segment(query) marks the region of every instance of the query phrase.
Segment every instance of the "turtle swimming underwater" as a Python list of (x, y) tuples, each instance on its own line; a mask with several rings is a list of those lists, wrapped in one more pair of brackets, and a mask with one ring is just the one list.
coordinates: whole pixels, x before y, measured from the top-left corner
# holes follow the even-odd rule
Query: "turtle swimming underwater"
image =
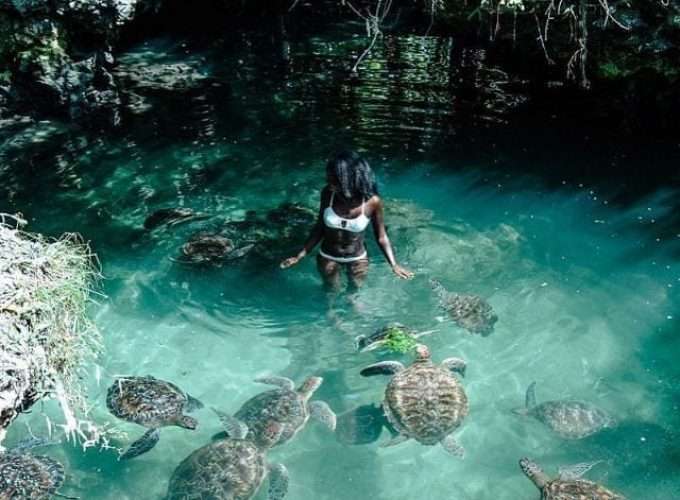
[(213, 442), (195, 451), (182, 461), (171, 477), (166, 500), (206, 500), (210, 499), (233, 500), (248, 500), (255, 496), (267, 475), (269, 480), (269, 500), (283, 500), (288, 489), (288, 472), (282, 464), (266, 464), (265, 451), (280, 441), (283, 425), (272, 421), (259, 436), (260, 446), (246, 436), (251, 435), (247, 426), (233, 417), (217, 412), (226, 430), (227, 438)]
[(279, 441), (275, 445), (282, 444), (290, 440), (304, 427), (311, 416), (334, 432), (336, 424), (336, 416), (327, 403), (320, 401), (309, 401), (313, 394), (320, 386), (324, 380), (320, 377), (311, 377), (305, 380), (300, 387), (296, 389), (293, 381), (283, 377), (268, 377), (255, 380), (261, 383), (277, 386), (278, 388), (261, 393), (246, 401), (233, 416), (247, 425), (249, 429), (248, 437), (260, 446), (264, 444), (261, 437), (269, 426), (274, 422), (281, 424), (282, 430)]
[(193, 418), (183, 414), (202, 408), (204, 404), (181, 390), (175, 385), (169, 382), (157, 379), (151, 376), (141, 377), (132, 377), (117, 378), (107, 392), (106, 404), (111, 413), (117, 417), (143, 426), (149, 429), (143, 436), (136, 441), (121, 455), (120, 459), (129, 459), (147, 452), (155, 446), (160, 437), (159, 428), (165, 426), (177, 426), (192, 430), (197, 427), (197, 421)]
[(430, 283), (434, 291), (438, 295), (441, 307), (446, 310), (457, 325), (471, 332), (487, 336), (493, 332), (494, 326), (498, 319), (489, 303), (479, 296), (473, 295), (465, 295), (448, 292), (438, 280), (431, 279)]
[(432, 330), (420, 332), (399, 323), (392, 323), (381, 328), (368, 335), (360, 335), (355, 338), (355, 346), (359, 352), (370, 351), (382, 347), (386, 348), (391, 351), (405, 353), (414, 349), (417, 345), (416, 339), (422, 336), (432, 333), (437, 330)]
[(152, 230), (163, 225), (171, 226), (190, 221), (205, 219), (209, 217), (209, 215), (194, 212), (191, 208), (177, 207), (175, 208), (165, 208), (157, 210), (145, 219), (144, 224), (144, 228), (147, 230)]
[(550, 479), (536, 463), (527, 458), (522, 458), (519, 463), (524, 474), (534, 483), (541, 493), (541, 500), (626, 500), (623, 496), (613, 492), (602, 486), (590, 481), (581, 478), (595, 463), (578, 465), (560, 470), (560, 478)]
[(432, 362), (430, 352), (426, 345), (419, 344), (416, 349), (417, 358), (408, 368), (395, 361), (384, 361), (368, 366), (361, 371), (362, 376), (387, 375), (394, 375), (387, 386), (382, 407), (387, 419), (397, 434), (386, 446), (397, 444), (411, 438), (425, 445), (433, 445), (439, 443), (450, 453), (462, 457), (465, 451), (455, 440), (452, 434), (460, 425), (469, 412), (468, 400), (463, 387), (454, 373), (464, 376), (466, 363), (458, 358), (448, 358), (438, 365)]
[(58, 462), (50, 457), (32, 454), (26, 451), (36, 445), (20, 445), (15, 448), (0, 453), (0, 499), (15, 500), (49, 500), (54, 495), (70, 498), (56, 492), (63, 485), (65, 478), (64, 467)]
[(587, 437), (605, 428), (610, 428), (616, 425), (616, 420), (603, 410), (590, 403), (576, 400), (557, 400), (544, 402), (540, 404), (536, 403), (535, 389), (536, 383), (532, 382), (527, 390), (525, 398), (525, 408), (513, 410), (516, 414), (532, 417), (546, 425), (563, 438), (570, 439), (579, 439)]
[(232, 240), (221, 235), (204, 232), (200, 232), (192, 236), (189, 241), (182, 246), (181, 255), (177, 262), (193, 264), (212, 263), (219, 263), (240, 258), (246, 255), (254, 246), (251, 244), (236, 248)]

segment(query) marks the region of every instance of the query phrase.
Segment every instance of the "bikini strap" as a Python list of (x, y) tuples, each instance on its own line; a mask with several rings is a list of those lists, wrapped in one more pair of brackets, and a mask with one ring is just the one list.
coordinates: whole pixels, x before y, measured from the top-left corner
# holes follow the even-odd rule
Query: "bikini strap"
[(365, 208), (364, 210), (365, 201), (363, 197), (362, 197), (361, 214), (364, 215), (365, 215)]
[(335, 192), (336, 191), (332, 191), (331, 194), (331, 198), (329, 203), (329, 207), (332, 208)]

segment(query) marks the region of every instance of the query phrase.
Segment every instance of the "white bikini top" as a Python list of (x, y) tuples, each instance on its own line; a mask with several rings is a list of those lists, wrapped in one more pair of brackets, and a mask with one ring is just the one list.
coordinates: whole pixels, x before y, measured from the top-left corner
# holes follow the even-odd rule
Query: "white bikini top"
[(370, 219), (365, 215), (364, 208), (364, 201), (362, 201), (361, 210), (361, 214), (354, 218), (348, 219), (338, 216), (332, 206), (335, 192), (333, 192), (330, 201), (329, 206), (325, 208), (323, 215), (324, 224), (329, 228), (343, 230), (358, 233), (364, 231), (370, 222)]

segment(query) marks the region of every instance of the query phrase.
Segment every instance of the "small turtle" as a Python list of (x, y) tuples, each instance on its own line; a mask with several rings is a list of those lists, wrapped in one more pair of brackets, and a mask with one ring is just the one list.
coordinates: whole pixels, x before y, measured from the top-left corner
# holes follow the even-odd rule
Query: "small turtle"
[(517, 414), (532, 417), (549, 427), (561, 437), (567, 439), (581, 439), (596, 433), (605, 428), (610, 428), (616, 425), (615, 419), (601, 409), (590, 403), (576, 400), (557, 400), (544, 402), (540, 404), (536, 403), (535, 389), (536, 383), (532, 382), (527, 390), (525, 398), (525, 408), (512, 410)]
[(487, 336), (493, 332), (494, 326), (498, 319), (489, 303), (481, 297), (474, 295), (465, 295), (448, 292), (439, 281), (431, 278), (430, 282), (433, 289), (439, 298), (441, 306), (445, 309), (457, 325), (471, 332)]
[(302, 385), (296, 389), (293, 381), (283, 377), (267, 377), (255, 380), (261, 383), (277, 386), (278, 388), (261, 393), (246, 401), (235, 414), (235, 418), (245, 423), (249, 429), (249, 436), (257, 445), (262, 445), (261, 437), (272, 422), (280, 423), (283, 429), (279, 440), (276, 445), (285, 443), (294, 437), (306, 424), (310, 416), (321, 422), (334, 432), (336, 424), (336, 415), (324, 401), (309, 401), (313, 394), (320, 386), (324, 380), (320, 377), (311, 377), (304, 381)]
[(355, 346), (359, 352), (369, 351), (383, 347), (395, 352), (400, 352), (405, 353), (410, 351), (415, 348), (417, 344), (416, 339), (422, 336), (435, 332), (437, 330), (432, 330), (419, 332), (400, 323), (392, 323), (381, 328), (368, 335), (360, 335), (355, 338)]
[(552, 479), (534, 462), (527, 458), (522, 458), (519, 463), (524, 474), (534, 483), (541, 493), (541, 500), (626, 500), (623, 496), (613, 492), (602, 486), (590, 481), (580, 478), (598, 462), (581, 464), (561, 469), (558, 479)]
[(195, 451), (182, 461), (171, 477), (166, 500), (212, 499), (233, 500), (248, 500), (255, 496), (267, 475), (269, 480), (269, 500), (282, 500), (287, 493), (289, 481), (287, 469), (281, 464), (267, 464), (265, 455), (266, 451), (280, 440), (284, 425), (272, 421), (259, 436), (260, 445), (249, 439), (250, 434), (247, 426), (233, 417), (218, 412), (228, 438), (213, 442)]
[(454, 373), (464, 376), (466, 363), (458, 358), (448, 358), (439, 365), (432, 363), (429, 349), (421, 344), (416, 347), (417, 358), (407, 369), (397, 361), (384, 361), (368, 366), (361, 371), (362, 376), (385, 375), (394, 375), (387, 386), (382, 407), (387, 419), (397, 434), (386, 446), (397, 444), (411, 438), (425, 445), (433, 445), (439, 443), (450, 453), (462, 457), (465, 451), (455, 440), (452, 434), (461, 424), (469, 410), (468, 400), (463, 387)]
[(213, 234), (204, 232), (200, 232), (192, 236), (189, 241), (182, 246), (181, 255), (177, 262), (194, 264), (211, 263), (219, 263), (240, 258), (244, 256), (255, 246), (251, 244), (236, 248), (232, 240), (219, 234)]
[(209, 217), (208, 215), (194, 212), (191, 208), (175, 207), (177, 208), (166, 208), (157, 210), (145, 219), (144, 224), (144, 228), (147, 230), (152, 230), (163, 225), (171, 226), (191, 221), (205, 219)]
[(21, 443), (16, 447), (0, 453), (0, 499), (15, 500), (48, 500), (54, 495), (70, 498), (56, 492), (63, 485), (65, 478), (64, 467), (58, 462), (50, 457), (29, 453), (27, 450), (41, 444), (27, 444)]
[(191, 412), (204, 407), (201, 402), (184, 392), (175, 385), (169, 382), (157, 379), (151, 376), (141, 377), (132, 377), (118, 378), (108, 390), (106, 404), (111, 413), (117, 417), (127, 421), (136, 423), (149, 429), (142, 437), (137, 440), (121, 455), (120, 459), (129, 459), (145, 453), (154, 447), (160, 438), (159, 428), (165, 426), (177, 426), (192, 430), (197, 427), (197, 422), (194, 418), (184, 415), (185, 412)]

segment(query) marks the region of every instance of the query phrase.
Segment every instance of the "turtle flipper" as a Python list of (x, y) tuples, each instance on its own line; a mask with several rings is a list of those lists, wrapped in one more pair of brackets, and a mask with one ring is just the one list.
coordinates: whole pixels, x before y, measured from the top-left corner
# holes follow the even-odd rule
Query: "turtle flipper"
[(599, 461), (580, 463), (562, 467), (559, 468), (559, 475), (560, 479), (565, 480), (574, 480), (579, 479), (589, 471), (595, 466), (602, 462), (600, 459)]
[(442, 361), (441, 365), (446, 369), (454, 373), (456, 373), (463, 377), (465, 376), (466, 366), (466, 362), (460, 358), (452, 357), (446, 359)]
[(527, 389), (525, 397), (525, 406), (527, 410), (532, 408), (536, 406), (536, 398), (535, 391), (536, 383), (534, 380)]
[(347, 411), (337, 417), (336, 435), (336, 439), (343, 444), (354, 445), (368, 444), (378, 440), (382, 432), (383, 428), (387, 423), (382, 407), (380, 405), (370, 404), (368, 405), (363, 405)]
[(368, 377), (378, 375), (392, 375), (404, 369), (404, 365), (402, 363), (395, 361), (383, 361), (368, 366), (361, 370), (360, 374), (365, 377)]
[(221, 423), (227, 436), (228, 437), (234, 439), (244, 439), (247, 435), (249, 430), (247, 425), (231, 415), (230, 415), (215, 408), (213, 408)]
[(186, 394), (187, 397), (187, 401), (185, 405), (185, 411), (189, 413), (203, 408), (204, 404), (199, 400), (195, 398), (188, 394)]
[(330, 431), (335, 431), (337, 422), (336, 414), (333, 411), (328, 404), (322, 401), (314, 401), (309, 404), (310, 415), (318, 421), (325, 425)]
[(255, 245), (253, 244), (249, 244), (242, 247), (235, 249), (228, 255), (227, 260), (233, 260), (244, 257), (247, 254), (253, 249)]
[(380, 447), (390, 447), (395, 446), (404, 442), (410, 439), (409, 437), (402, 434), (398, 434), (394, 436), (393, 436), (391, 440), (381, 444)]
[(294, 382), (290, 379), (285, 377), (273, 376), (263, 377), (255, 379), (254, 381), (260, 383), (270, 385), (277, 386), (285, 390), (294, 390), (295, 386)]
[(288, 491), (289, 481), (289, 475), (285, 466), (281, 464), (273, 464), (269, 466), (269, 487), (268, 496), (269, 500), (283, 500)]
[(120, 460), (127, 460), (141, 455), (149, 451), (156, 445), (160, 437), (159, 429), (149, 429), (143, 436), (131, 444), (125, 452), (120, 456)]
[(449, 434), (440, 443), (445, 450), (452, 455), (460, 458), (464, 458), (465, 452), (464, 448), (457, 442), (453, 435)]

